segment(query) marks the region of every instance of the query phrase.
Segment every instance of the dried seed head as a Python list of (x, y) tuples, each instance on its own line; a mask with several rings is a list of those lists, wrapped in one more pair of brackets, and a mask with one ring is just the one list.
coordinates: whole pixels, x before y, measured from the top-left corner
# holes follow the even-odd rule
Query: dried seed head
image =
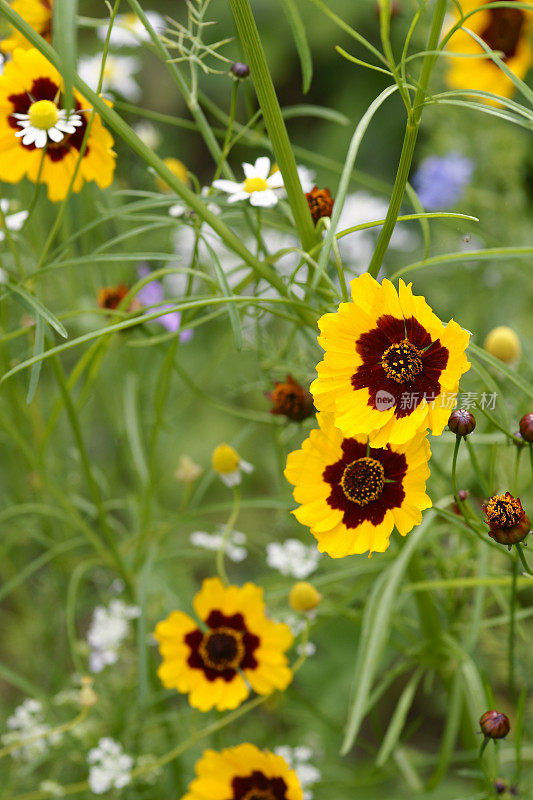
[(129, 290), (125, 284), (120, 284), (114, 287), (103, 287), (98, 290), (97, 301), (99, 307), (111, 310), (115, 310), (127, 294)]
[(520, 433), (524, 440), (530, 443), (533, 443), (533, 413), (528, 413), (521, 418), (519, 426), (520, 430)]
[(448, 427), (453, 433), (459, 436), (466, 436), (474, 430), (476, 426), (476, 421), (472, 413), (465, 409), (455, 409), (451, 414), (448, 421)]
[(309, 192), (305, 194), (314, 223), (316, 224), (321, 217), (331, 217), (334, 201), (328, 188), (320, 189), (316, 186)]
[(309, 391), (302, 386), (288, 373), (285, 382), (275, 382), (273, 390), (266, 395), (272, 402), (271, 414), (283, 415), (294, 421), (301, 421), (314, 413), (313, 398)]
[(250, 71), (248, 65), (242, 62), (234, 62), (231, 67), (231, 72), (236, 78), (243, 79), (249, 76)]
[(486, 522), (489, 526), (489, 536), (499, 543), (504, 544), (509, 547), (522, 541), (528, 535), (530, 528), (530, 521), (524, 511), (519, 498), (515, 498), (507, 491), (505, 494), (493, 496), (483, 508), (487, 516)]
[(482, 715), (479, 722), (482, 732), (487, 739), (500, 739), (506, 737), (510, 730), (510, 722), (508, 718), (504, 713), (493, 710), (489, 710)]

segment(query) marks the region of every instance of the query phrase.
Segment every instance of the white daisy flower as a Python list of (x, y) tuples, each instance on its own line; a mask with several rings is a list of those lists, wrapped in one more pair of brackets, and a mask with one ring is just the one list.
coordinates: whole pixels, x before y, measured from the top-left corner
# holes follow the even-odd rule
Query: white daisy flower
[(212, 466), (214, 470), (228, 487), (232, 487), (241, 483), (241, 471), (248, 473), (252, 472), (254, 468), (251, 464), (241, 458), (235, 449), (226, 443), (222, 443), (214, 449), (212, 456)]
[(34, 144), (36, 148), (42, 149), (46, 146), (49, 140), (58, 143), (62, 141), (66, 134), (73, 134), (84, 122), (78, 113), (69, 113), (64, 109), (59, 109), (55, 103), (49, 100), (39, 100), (31, 105), (28, 113), (13, 113), (12, 115), (21, 129), (15, 133), (15, 137), (22, 137), (23, 146)]
[[(150, 36), (148, 32), (141, 21), (135, 13), (117, 14), (110, 36), (110, 44), (113, 46), (121, 46), (134, 47), (143, 42), (150, 41)], [(151, 26), (157, 31), (163, 30), (166, 26), (163, 18), (160, 14), (150, 11), (146, 11), (146, 16)], [(106, 39), (108, 31), (108, 26), (104, 25), (97, 29), (98, 35), (102, 41)]]
[[(138, 71), (140, 66), (139, 59), (133, 56), (121, 56), (108, 54), (104, 69), (102, 89), (105, 92), (110, 91), (120, 95), (129, 100), (136, 101), (141, 95), (141, 89), (132, 75)], [(99, 53), (93, 56), (85, 56), (80, 59), (78, 65), (78, 74), (93, 90), (97, 88), (101, 71), (102, 57)]]
[[(10, 231), (19, 231), (22, 227), (28, 216), (28, 211), (22, 211), (11, 214), (9, 214), (10, 202), (6, 199), (0, 199), (0, 209), (2, 213), (4, 225)], [(0, 225), (0, 243), (5, 238), (5, 234)]]
[(134, 125), (133, 129), (136, 134), (146, 146), (153, 150), (157, 148), (161, 142), (161, 136), (158, 129), (150, 122), (146, 120), (142, 120)]
[(244, 163), (242, 165), (245, 176), (244, 182), (240, 183), (233, 181), (222, 179), (213, 182), (213, 187), (229, 194), (228, 202), (233, 203), (242, 200), (249, 200), (254, 207), (274, 207), (278, 201), (278, 196), (274, 190), (283, 188), (283, 178), (278, 168), (270, 175), (270, 159), (266, 157), (259, 157), (254, 164)]

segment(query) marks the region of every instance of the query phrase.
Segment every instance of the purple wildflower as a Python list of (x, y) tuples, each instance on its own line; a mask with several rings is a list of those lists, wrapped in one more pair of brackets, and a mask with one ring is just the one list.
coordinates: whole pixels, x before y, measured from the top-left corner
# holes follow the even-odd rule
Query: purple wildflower
[(442, 210), (452, 208), (461, 197), (472, 176), (474, 169), (474, 165), (472, 161), (459, 153), (453, 152), (443, 156), (431, 156), (423, 160), (411, 180), (421, 203), (428, 210)]
[[(165, 294), (163, 284), (157, 280), (152, 280), (141, 288), (137, 293), (136, 298), (143, 307), (157, 307), (161, 310), (172, 307), (172, 304), (162, 304), (165, 298)], [(152, 321), (162, 325), (170, 332), (175, 333), (180, 329), (181, 319), (181, 312), (173, 311), (155, 319)], [(146, 265), (141, 265), (138, 269), (138, 275), (140, 279), (146, 278), (151, 272), (150, 268)], [(191, 340), (193, 336), (193, 332), (191, 329), (180, 332), (180, 342), (187, 342)]]

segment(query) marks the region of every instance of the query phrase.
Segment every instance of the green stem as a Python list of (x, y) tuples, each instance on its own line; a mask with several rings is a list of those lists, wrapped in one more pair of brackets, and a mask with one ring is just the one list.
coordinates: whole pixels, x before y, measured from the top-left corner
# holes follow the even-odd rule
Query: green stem
[(518, 558), (513, 559), (512, 574), (512, 578), (510, 600), (509, 627), (508, 661), (509, 675), (509, 691), (511, 699), (514, 703), (516, 696), (515, 661), (516, 616), (517, 592), (518, 564)]
[(520, 559), (525, 571), (529, 575), (533, 575), (533, 573), (529, 567), (525, 558), (521, 543), (517, 543), (516, 547)]
[(433, 53), (437, 48), (447, 6), (447, 0), (437, 0), (435, 6), (431, 28), (426, 49), (427, 53), (423, 61), (420, 78), (414, 100), (412, 109), (408, 114), (407, 124), (397, 173), (386, 218), (375, 248), (373, 256), (368, 269), (369, 274), (376, 278), (380, 268), (396, 224), (405, 191), (412, 162), (420, 125), (423, 107), (432, 70), (437, 56)]
[(225, 554), (227, 541), (233, 530), (240, 511), (240, 504), (241, 498), (239, 486), (234, 486), (234, 501), (233, 508), (222, 533), (220, 545), (216, 554), (216, 566), (219, 577), (225, 586), (229, 586), (229, 582), (225, 567)]
[(229, 0), (237, 30), (245, 55), (271, 143), (276, 161), (283, 177), (287, 198), (293, 214), (295, 224), (303, 249), (309, 251), (318, 240), (307, 202), (302, 189), (293, 152), (267, 63), (263, 47), (250, 5), (249, 0)]
[(74, 719), (68, 722), (47, 730), (42, 733), (18, 740), (0, 749), (0, 759), (8, 755), (17, 749), (30, 745), (54, 735), (63, 733), (71, 730), (85, 720), (89, 712), (89, 708), (85, 707)]
[(233, 126), (235, 121), (237, 97), (240, 80), (234, 77), (230, 105), (229, 119), (220, 157), (213, 179), (212, 183), (217, 179), (218, 179), (226, 160), (231, 148), (231, 138), (233, 130)]

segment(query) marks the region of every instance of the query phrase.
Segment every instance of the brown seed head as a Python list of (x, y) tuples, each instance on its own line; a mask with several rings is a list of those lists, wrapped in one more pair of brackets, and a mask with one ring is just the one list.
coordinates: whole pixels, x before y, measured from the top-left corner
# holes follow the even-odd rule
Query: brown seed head
[(319, 189), (315, 185), (310, 192), (306, 193), (306, 197), (314, 223), (316, 224), (321, 217), (330, 217), (332, 212), (334, 201), (328, 188)]
[(494, 710), (489, 710), (482, 715), (479, 722), (482, 732), (486, 738), (495, 739), (500, 739), (506, 737), (510, 730), (510, 722), (507, 716), (501, 712)]
[(521, 418), (519, 426), (521, 435), (524, 440), (530, 443), (533, 443), (533, 413), (528, 413)]
[(120, 284), (114, 287), (103, 287), (98, 290), (97, 301), (99, 307), (111, 310), (115, 310), (127, 294), (129, 290), (127, 286), (123, 284)]
[(448, 427), (455, 435), (466, 436), (472, 432), (476, 425), (476, 421), (473, 415), (467, 409), (455, 409), (451, 414), (448, 421)]
[(505, 494), (493, 496), (483, 508), (487, 516), (486, 522), (489, 526), (489, 536), (499, 543), (509, 546), (520, 542), (528, 535), (530, 528), (530, 521), (524, 511), (519, 498), (515, 498), (507, 491)]
[(311, 394), (288, 374), (285, 382), (276, 382), (273, 391), (267, 394), (272, 403), (271, 414), (283, 415), (294, 421), (301, 421), (314, 413), (313, 399)]

